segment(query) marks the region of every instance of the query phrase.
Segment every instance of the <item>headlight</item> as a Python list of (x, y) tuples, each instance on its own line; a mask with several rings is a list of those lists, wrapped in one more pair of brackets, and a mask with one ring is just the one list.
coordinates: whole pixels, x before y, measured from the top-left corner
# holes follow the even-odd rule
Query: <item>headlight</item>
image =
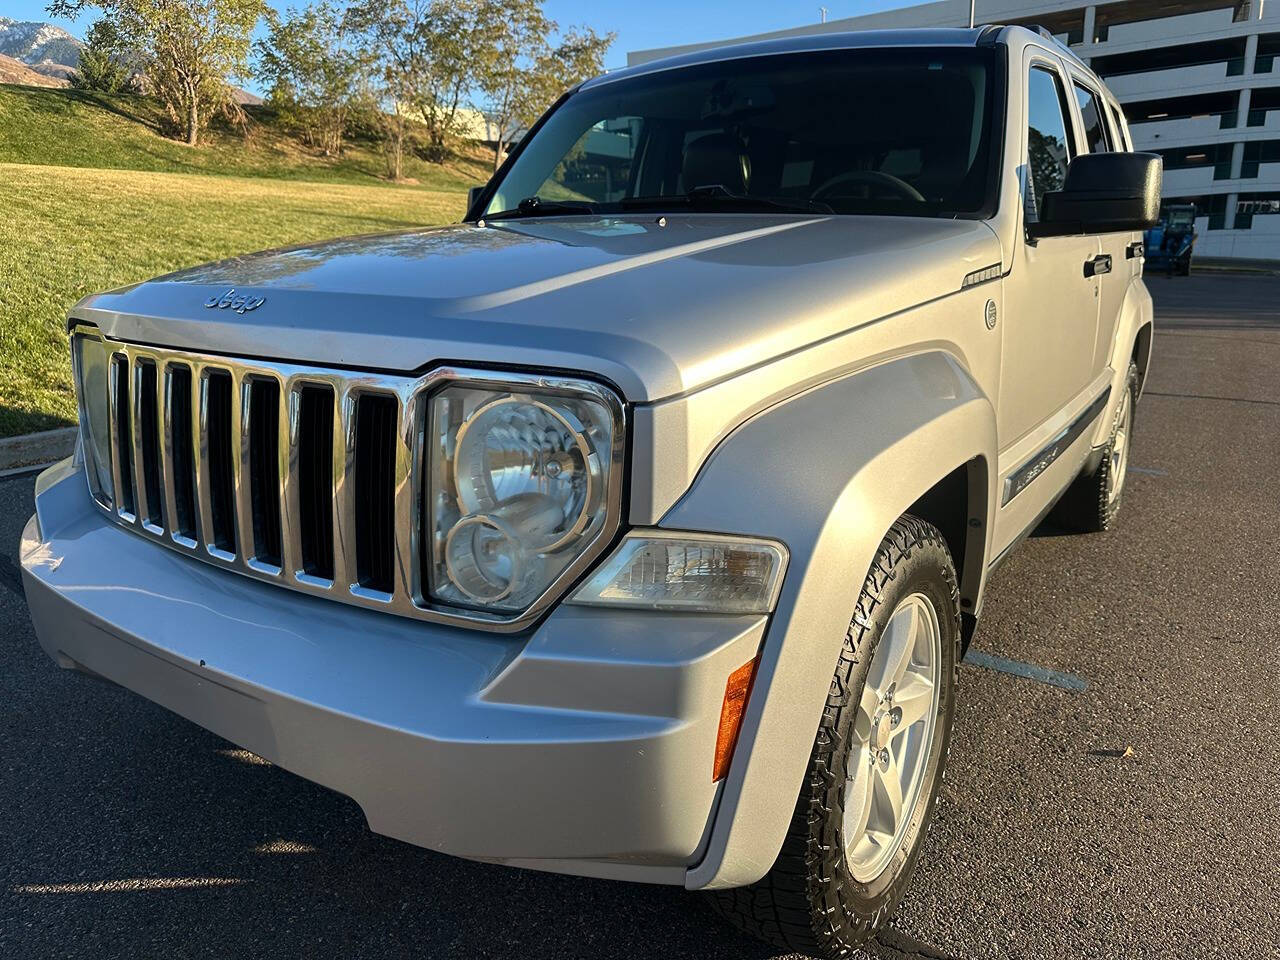
[(432, 466), (428, 506), (433, 521), (430, 590), (433, 599), (452, 605), (481, 607), (506, 612), (527, 609), (569, 566), (609, 536), (610, 517), (616, 517), (621, 477), (621, 409), (604, 391), (584, 384), (556, 391), (449, 386), (431, 397), (427, 457)]
[(572, 596), (574, 604), (737, 614), (771, 613), (776, 603), (788, 559), (786, 548), (778, 542), (705, 534), (687, 534), (656, 530), (629, 533), (609, 559)]
[(110, 446), (109, 391), (110, 354), (98, 339), (78, 333), (72, 340), (72, 354), (80, 421), (81, 442), (91, 490), (99, 500), (110, 506), (113, 487)]

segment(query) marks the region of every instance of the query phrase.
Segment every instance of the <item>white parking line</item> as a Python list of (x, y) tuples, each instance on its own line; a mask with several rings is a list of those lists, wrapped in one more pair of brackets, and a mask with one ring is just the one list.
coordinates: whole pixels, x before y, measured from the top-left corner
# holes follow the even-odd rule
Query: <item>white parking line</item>
[(89, 882), (16, 885), (10, 889), (14, 893), (41, 894), (66, 894), (132, 892), (145, 892), (165, 890), (198, 889), (239, 885), (248, 881), (236, 878), (198, 877), (179, 877), (175, 878), (137, 878)]
[(1076, 692), (1082, 692), (1088, 686), (1085, 680), (1073, 675), (971, 649), (965, 654), (964, 663), (1021, 677)]

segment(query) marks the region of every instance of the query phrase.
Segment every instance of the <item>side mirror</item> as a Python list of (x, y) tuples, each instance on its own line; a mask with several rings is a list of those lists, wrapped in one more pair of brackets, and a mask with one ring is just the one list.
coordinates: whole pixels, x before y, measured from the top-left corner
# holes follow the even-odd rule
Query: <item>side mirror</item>
[(468, 194), (468, 213), (475, 206), (487, 185), (469, 187)]
[(1039, 221), (1026, 225), (1029, 237), (1043, 237), (1142, 231), (1158, 222), (1162, 185), (1162, 157), (1152, 153), (1118, 153), (1083, 154), (1070, 162), (1063, 190), (1045, 193)]

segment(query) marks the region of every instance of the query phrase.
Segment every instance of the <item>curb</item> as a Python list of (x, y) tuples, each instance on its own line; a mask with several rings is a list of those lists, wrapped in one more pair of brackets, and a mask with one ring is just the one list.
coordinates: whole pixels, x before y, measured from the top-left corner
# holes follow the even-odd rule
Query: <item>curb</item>
[(0, 472), (57, 461), (71, 455), (77, 438), (78, 428), (73, 426), (15, 437), (0, 439)]

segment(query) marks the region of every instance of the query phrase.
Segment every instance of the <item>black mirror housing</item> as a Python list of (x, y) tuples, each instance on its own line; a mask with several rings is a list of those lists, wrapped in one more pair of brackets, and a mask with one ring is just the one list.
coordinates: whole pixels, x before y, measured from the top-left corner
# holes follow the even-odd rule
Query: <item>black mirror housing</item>
[(484, 191), (487, 185), (469, 187), (468, 194), (468, 200), (467, 204), (468, 214), (474, 208)]
[(1081, 155), (1070, 162), (1063, 190), (1045, 193), (1039, 221), (1027, 224), (1030, 237), (1043, 237), (1142, 231), (1154, 226), (1159, 217), (1161, 197), (1163, 162), (1158, 154), (1117, 152)]

